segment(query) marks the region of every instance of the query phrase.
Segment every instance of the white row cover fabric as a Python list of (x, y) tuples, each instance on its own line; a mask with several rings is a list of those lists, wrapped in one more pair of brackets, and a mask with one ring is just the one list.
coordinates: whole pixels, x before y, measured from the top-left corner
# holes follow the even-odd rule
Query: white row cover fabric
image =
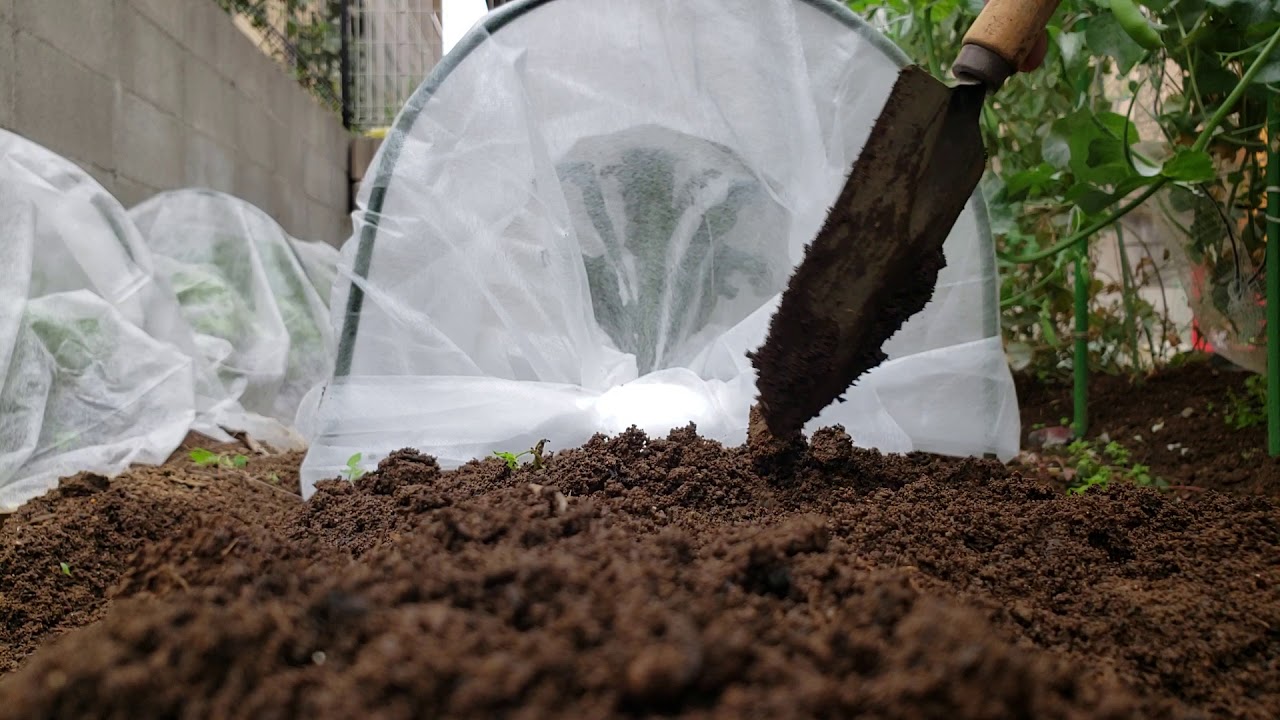
[[(846, 9), (830, 0), (519, 0), (487, 15), (440, 64), (400, 113), (360, 191), (353, 236), (344, 246), (332, 306), (339, 343), (335, 378), (299, 412), (311, 445), (301, 471), (305, 496), (319, 479), (334, 477), (355, 452), (372, 462), (401, 447), (415, 447), (452, 466), (499, 451), (521, 451), (543, 437), (562, 448), (635, 424), (655, 434), (695, 421), (704, 435), (733, 445), (743, 441), (756, 378), (744, 354), (760, 345), (782, 288), (825, 218), (891, 89), (905, 56)], [(809, 426), (843, 424), (859, 444), (894, 451), (921, 450), (960, 455), (1016, 455), (1020, 429), (1014, 387), (1000, 342), (994, 252), (982, 202), (976, 195), (945, 245), (947, 260), (934, 300), (885, 347), (891, 358)]]
[[(133, 208), (129, 213), (155, 258), (156, 267), (176, 293), (184, 318), (194, 330), (197, 346), (228, 392), (244, 409), (292, 425), (302, 397), (331, 374), (333, 341), (327, 301), (339, 252), (330, 246), (294, 241), (267, 213), (234, 196), (205, 189), (186, 189), (159, 194)], [(297, 250), (306, 246), (307, 260)]]
[[(207, 345), (186, 320), (191, 311), (180, 303), (162, 270), (171, 260), (154, 252), (128, 213), (105, 189), (73, 163), (18, 135), (0, 130), (0, 254), (5, 258), (6, 278), (0, 285), (0, 512), (7, 512), (54, 487), (59, 478), (87, 470), (111, 476), (134, 464), (162, 463), (192, 429), (218, 440), (231, 440), (226, 430), (244, 431), (276, 447), (302, 447), (301, 437), (285, 423), (245, 410), (223, 383), (216, 366), (206, 360), (202, 345)], [(331, 249), (329, 270), (323, 253), (305, 243), (321, 278), (336, 267), (336, 250)], [(192, 244), (200, 241), (195, 230), (169, 229)], [(306, 321), (325, 326), (309, 302)]]

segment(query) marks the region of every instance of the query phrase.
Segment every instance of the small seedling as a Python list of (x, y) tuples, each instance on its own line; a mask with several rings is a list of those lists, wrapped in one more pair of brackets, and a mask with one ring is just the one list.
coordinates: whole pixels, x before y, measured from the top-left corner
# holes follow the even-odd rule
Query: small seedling
[(224, 453), (219, 454), (202, 448), (192, 449), (189, 455), (192, 461), (196, 464), (203, 467), (244, 468), (248, 462), (248, 458), (241, 454), (230, 456)]
[(519, 458), (528, 452), (518, 454), (502, 451), (494, 451), (494, 455), (505, 462), (508, 468), (513, 471), (518, 470), (520, 465)]
[(1228, 389), (1226, 407), (1223, 412), (1224, 419), (1235, 431), (1265, 424), (1266, 420), (1266, 400), (1267, 392), (1265, 378), (1261, 375), (1252, 375), (1245, 382), (1245, 391), (1242, 395)]
[(500, 451), (494, 451), (494, 455), (505, 462), (509, 469), (513, 471), (520, 469), (520, 458), (526, 455), (531, 456), (533, 469), (538, 470), (542, 469), (544, 465), (544, 454), (545, 444), (549, 441), (546, 439), (541, 439), (534, 447), (520, 453), (515, 453)]
[(72, 575), (70, 565), (65, 562), (60, 562), (59, 565), (61, 572), (65, 575), (69, 577)]
[(269, 482), (275, 485), (280, 485), (281, 481), (277, 473), (269, 473), (268, 480)]
[(1168, 487), (1166, 482), (1151, 475), (1149, 466), (1132, 462), (1129, 450), (1116, 441), (1103, 442), (1078, 439), (1067, 447), (1067, 463), (1075, 470), (1075, 481), (1069, 489), (1070, 493), (1080, 495), (1095, 487), (1105, 488), (1113, 481), (1118, 480), (1142, 486)]
[(366, 474), (366, 470), (360, 465), (362, 458), (362, 453), (356, 453), (349, 457), (345, 467), (341, 472), (342, 476), (349, 481), (354, 482), (362, 477)]

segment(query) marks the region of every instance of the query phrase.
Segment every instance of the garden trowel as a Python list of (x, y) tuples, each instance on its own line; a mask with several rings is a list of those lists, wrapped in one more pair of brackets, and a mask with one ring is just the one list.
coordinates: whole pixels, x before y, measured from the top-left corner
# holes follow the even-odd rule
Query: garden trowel
[(948, 86), (917, 65), (903, 69), (836, 202), (783, 293), (764, 344), (749, 356), (758, 373), (758, 416), (778, 438), (795, 435), (865, 373), (885, 360), (882, 345), (912, 316), (921, 311), (932, 296), (939, 272), (945, 263), (942, 246), (982, 177), (986, 159), (979, 124), (985, 96), (998, 90), (1036, 48), (1060, 0), (990, 0), (968, 33), (952, 70), (957, 82)]

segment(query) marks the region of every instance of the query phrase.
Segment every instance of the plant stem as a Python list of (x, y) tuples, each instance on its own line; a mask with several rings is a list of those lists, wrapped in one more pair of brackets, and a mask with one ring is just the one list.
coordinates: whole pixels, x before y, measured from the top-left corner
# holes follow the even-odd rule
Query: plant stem
[(924, 40), (930, 71), (935, 78), (941, 76), (941, 68), (934, 40), (933, 33), (932, 6), (928, 6), (924, 9), (921, 19), (921, 25), (924, 36)]
[(1050, 247), (1027, 255), (1015, 257), (1001, 256), (1001, 260), (1010, 263), (1022, 264), (1035, 262), (1082, 243), (1094, 234), (1109, 226), (1144, 203), (1157, 192), (1168, 182), (1167, 178), (1161, 178), (1139, 196), (1103, 218), (1091, 224), (1062, 241)]
[(1052, 272), (1049, 273), (1022, 292), (1015, 296), (1007, 298), (1001, 301), (1001, 308), (1014, 307), (1028, 300), (1037, 292), (1052, 282), (1059, 279), (1059, 271), (1056, 267)]
[(1089, 320), (1088, 316), (1089, 280), (1087, 273), (1087, 253), (1085, 249), (1080, 249), (1075, 262), (1074, 285), (1075, 338), (1075, 351), (1073, 365), (1074, 391), (1073, 396), (1074, 416), (1073, 429), (1075, 437), (1080, 438), (1084, 437), (1088, 428), (1088, 381), (1089, 377), (1088, 358), (1088, 338)]
[(1268, 423), (1268, 452), (1273, 457), (1280, 455), (1280, 258), (1276, 257), (1280, 249), (1280, 163), (1280, 101), (1273, 95), (1268, 105), (1268, 126), (1267, 137), (1269, 148), (1267, 160), (1267, 195), (1265, 215), (1267, 230), (1266, 257), (1266, 277), (1267, 389), (1266, 399)]
[(1276, 30), (1269, 39), (1257, 58), (1246, 71), (1237, 85), (1209, 120), (1206, 127), (1192, 147), (1198, 151), (1204, 150), (1212, 140), (1214, 132), (1223, 122), (1243, 96), (1255, 78), (1267, 63), (1271, 54), (1280, 43), (1280, 30)]
[[(1167, 184), (1169, 179), (1162, 176), (1139, 196), (1103, 218), (1049, 248), (1019, 257), (1001, 257), (1005, 262), (1021, 264), (1032, 263), (1084, 242), (1095, 233), (1109, 226), (1141, 205)], [(1203, 151), (1213, 139), (1214, 134), (1242, 97), (1253, 80), (1267, 63), (1268, 59), (1280, 43), (1280, 29), (1270, 37), (1257, 59), (1251, 64), (1227, 98), (1218, 108), (1192, 146), (1193, 151)]]
[(1122, 295), (1125, 313), (1124, 320), (1124, 327), (1130, 346), (1130, 356), (1133, 372), (1138, 372), (1141, 368), (1138, 333), (1136, 327), (1136, 290), (1133, 285), (1131, 274), (1131, 267), (1127, 253), (1122, 226), (1118, 223), (1115, 227), (1117, 238), (1117, 247), (1121, 269), (1122, 281)]

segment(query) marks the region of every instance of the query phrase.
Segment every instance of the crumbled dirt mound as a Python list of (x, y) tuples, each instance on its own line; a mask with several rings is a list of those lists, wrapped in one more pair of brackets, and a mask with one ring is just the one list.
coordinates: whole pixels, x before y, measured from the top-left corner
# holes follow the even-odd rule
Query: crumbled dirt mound
[[(1122, 486), (1076, 498), (1023, 478), (994, 463), (858, 452), (838, 430), (820, 432), (783, 475), (762, 478), (748, 452), (718, 446), (687, 430), (654, 441), (635, 431), (548, 456), (544, 470), (509, 471), (495, 459), (442, 473), (432, 459), (402, 451), (356, 483), (328, 481), (310, 503), (271, 504), (271, 492), (193, 514), (153, 535), (117, 573), (104, 619), (51, 642), (0, 682), (0, 718), (607, 717), (1152, 718), (1276, 718), (1280, 713), (1280, 515), (1270, 500), (1205, 493), (1190, 499)], [(107, 553), (99, 538), (69, 524), (60, 527), (88, 553)], [(250, 495), (254, 483), (226, 483), (225, 493)], [(20, 593), (51, 580), (20, 577)], [(24, 516), (5, 523), (5, 536), (29, 522)]]
[(201, 446), (216, 452), (237, 453), (244, 448), (203, 443), (193, 435), (163, 468), (141, 468), (114, 482), (93, 474), (81, 474), (63, 481), (58, 489), (25, 505), (0, 525), (0, 654), (0, 673), (11, 671), (40, 644), (62, 632), (98, 620), (106, 609), (109, 588), (120, 578), (135, 551), (180, 533), (201, 517), (220, 516), (248, 523), (268, 522), (285, 507), (299, 507), (297, 470), (302, 453), (250, 458), (248, 472), (218, 471), (196, 467), (185, 454), (189, 447)]
[[(1231, 428), (1224, 415), (1236, 407), (1229, 396), (1247, 396), (1245, 381), (1252, 375), (1202, 360), (1135, 382), (1116, 376), (1094, 376), (1089, 383), (1090, 419), (1088, 437), (1106, 436), (1129, 449), (1133, 461), (1150, 466), (1153, 474), (1176, 486), (1280, 497), (1280, 459), (1268, 456), (1265, 422), (1242, 429)], [(1073, 415), (1071, 387), (1041, 384), (1020, 378), (1019, 391), (1024, 438), (1041, 426), (1054, 426)]]

